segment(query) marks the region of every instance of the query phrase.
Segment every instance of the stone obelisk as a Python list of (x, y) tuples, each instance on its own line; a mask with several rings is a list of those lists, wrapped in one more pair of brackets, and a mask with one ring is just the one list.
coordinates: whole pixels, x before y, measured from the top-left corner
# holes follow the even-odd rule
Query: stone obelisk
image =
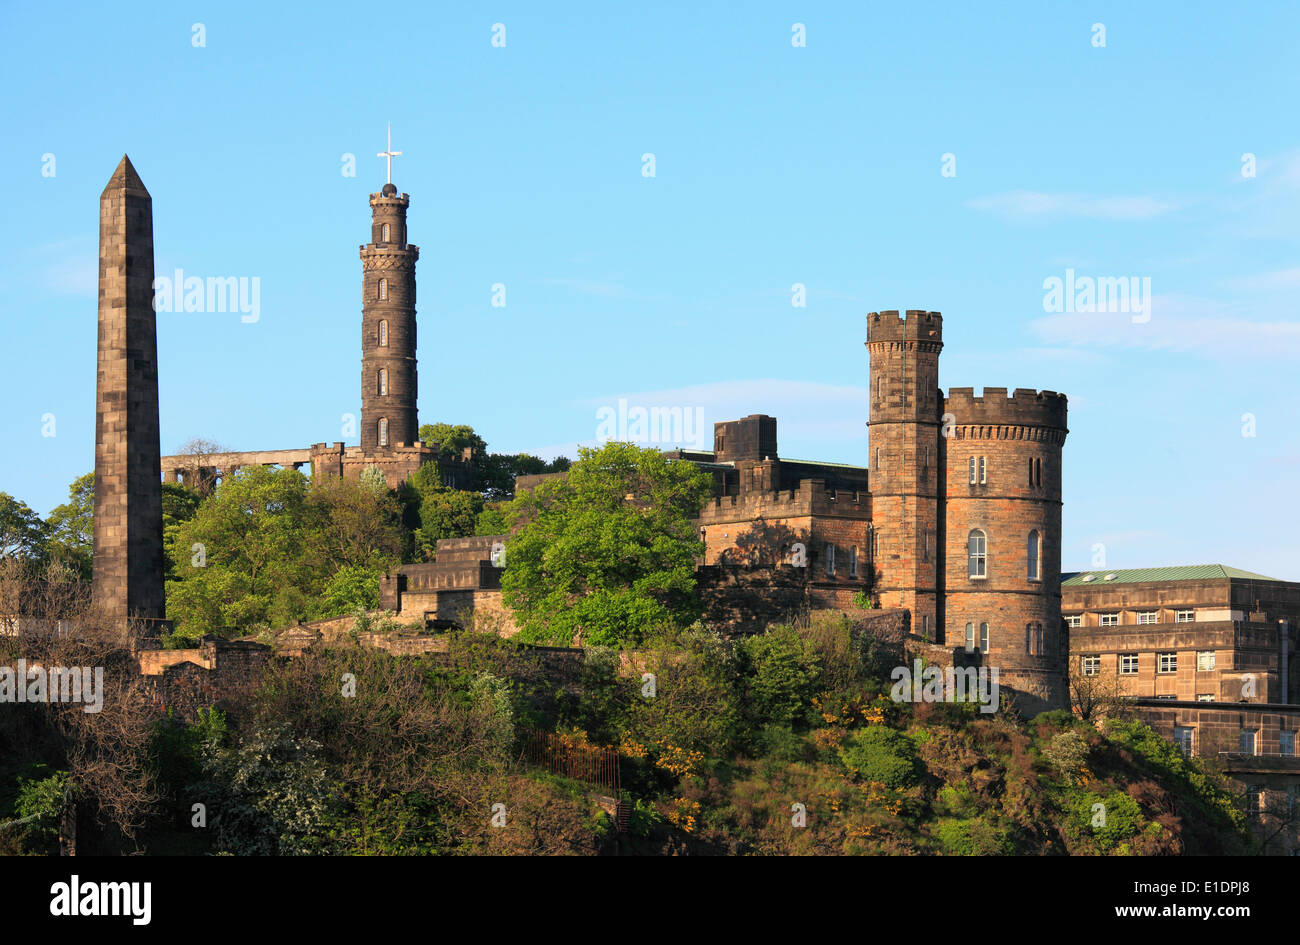
[(154, 265), (151, 197), (128, 158), (124, 156), (100, 197), (100, 229), (97, 398), (92, 599), (99, 616), (126, 634), (133, 625), (148, 635), (156, 634), (165, 617), (156, 324), (153, 302)]

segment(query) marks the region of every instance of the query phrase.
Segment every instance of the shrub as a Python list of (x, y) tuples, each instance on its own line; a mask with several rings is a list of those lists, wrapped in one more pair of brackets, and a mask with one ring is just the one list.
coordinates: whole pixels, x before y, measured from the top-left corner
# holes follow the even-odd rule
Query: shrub
[(921, 766), (916, 756), (916, 745), (906, 734), (881, 726), (872, 726), (855, 732), (839, 751), (840, 760), (851, 773), (867, 781), (879, 782), (896, 789), (910, 786), (919, 780)]

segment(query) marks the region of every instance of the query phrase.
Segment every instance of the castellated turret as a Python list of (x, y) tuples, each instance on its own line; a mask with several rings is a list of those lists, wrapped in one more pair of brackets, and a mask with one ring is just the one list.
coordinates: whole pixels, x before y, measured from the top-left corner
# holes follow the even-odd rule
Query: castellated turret
[(942, 316), (936, 312), (913, 310), (901, 318), (896, 310), (868, 314), (869, 392), (868, 453), (872, 519), (871, 559), (875, 568), (877, 596), (882, 606), (910, 609), (912, 631), (963, 654), (960, 658), (999, 669), (1001, 684), (1016, 691), (1026, 711), (1065, 706), (1068, 641), (1060, 616), (1062, 449), (1067, 432), (1065, 395), (1024, 389), (986, 388), (980, 397), (970, 388), (953, 388), (946, 399), (938, 386), (938, 361), (942, 346)]
[(1051, 707), (1065, 707), (1068, 638), (1061, 619), (1062, 448), (1066, 437), (1067, 398), (1054, 392), (1018, 389), (1009, 397), (1005, 388), (985, 388), (981, 397), (968, 388), (953, 388), (944, 402), (946, 564), (944, 574), (947, 603), (945, 626), (948, 645), (978, 649), (986, 665), (999, 666), (1003, 683)]
[(372, 210), (371, 242), (360, 247), (363, 275), (361, 448), (365, 453), (411, 446), (418, 440), (416, 336), (416, 284), (415, 271), (420, 249), (406, 242), (409, 194), (398, 194), (391, 182), (369, 197)]
[(872, 500), (871, 558), (875, 566), (877, 595), (883, 607), (904, 607), (911, 611), (913, 632), (933, 639), (941, 639), (942, 617), (939, 576), (942, 524), (939, 512), (941, 400), (938, 384), (938, 361), (942, 346), (942, 317), (939, 312), (908, 311), (903, 319), (896, 310), (868, 314), (867, 342), (870, 381), (868, 435), (869, 488)]

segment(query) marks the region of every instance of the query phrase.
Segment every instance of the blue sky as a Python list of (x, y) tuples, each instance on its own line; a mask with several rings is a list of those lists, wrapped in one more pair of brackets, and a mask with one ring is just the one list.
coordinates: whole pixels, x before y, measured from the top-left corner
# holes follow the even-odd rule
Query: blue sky
[[(1246, 14), (1198, 3), (930, 4), (497, 4), (477, 11), (430, 4), (317, 4), (294, 11), (266, 3), (67, 5), (52, 24), (49, 5), (8, 2), (0, 8), (1, 172), (9, 184), (0, 244), (1, 487), (45, 514), (93, 463), (98, 194), (126, 151), (153, 195), (157, 272), (260, 279), (259, 321), (228, 313), (160, 313), (158, 328), (163, 452), (199, 435), (237, 449), (284, 448), (342, 439), (341, 416), (359, 412), (360, 244), (368, 238), (367, 194), (382, 185), (385, 122), (393, 122), (394, 182), (411, 196), (410, 239), (419, 245), (420, 419), (471, 423), (496, 451), (567, 452), (596, 438), (598, 409), (619, 403), (698, 408), (706, 423), (761, 412), (778, 416), (782, 456), (866, 463), (866, 313), (880, 309), (930, 308), (946, 317), (940, 385), (1050, 388), (1068, 394), (1063, 567), (1087, 569), (1100, 542), (1109, 568), (1216, 561), (1300, 581), (1298, 362), (1300, 358), (1300, 79), (1300, 6), (1254, 3)], [(1044, 312), (1044, 281), (1071, 269), (1083, 276), (1150, 278), (1151, 321), (1136, 325), (1128, 314)], [(807, 307), (791, 306), (793, 284), (807, 286)], [(506, 307), (491, 306), (493, 283), (506, 285)], [(791, 46), (794, 23), (806, 24), (806, 47)], [(505, 24), (505, 47), (492, 46), (493, 23)], [(343, 176), (343, 155), (356, 155), (356, 177)], [(644, 153), (655, 154), (655, 177), (642, 176)], [(1255, 154), (1256, 176), (1242, 176), (1245, 153)], [(941, 174), (944, 154), (955, 156), (955, 177)]]

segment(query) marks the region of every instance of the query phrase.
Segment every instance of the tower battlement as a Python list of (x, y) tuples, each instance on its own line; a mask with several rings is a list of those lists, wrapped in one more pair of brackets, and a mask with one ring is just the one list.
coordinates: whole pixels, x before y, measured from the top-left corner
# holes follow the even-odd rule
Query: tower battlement
[(952, 414), (955, 422), (958, 426), (979, 425), (1028, 426), (1045, 427), (1062, 431), (1067, 431), (1067, 396), (1051, 391), (1038, 391), (1031, 389), (1017, 389), (1008, 397), (1006, 388), (985, 387), (982, 396), (976, 396), (973, 388), (952, 388), (944, 402), (944, 412)]
[(942, 343), (942, 314), (936, 311), (908, 310), (901, 318), (898, 310), (886, 310), (867, 314), (867, 344), (886, 342), (919, 342)]

